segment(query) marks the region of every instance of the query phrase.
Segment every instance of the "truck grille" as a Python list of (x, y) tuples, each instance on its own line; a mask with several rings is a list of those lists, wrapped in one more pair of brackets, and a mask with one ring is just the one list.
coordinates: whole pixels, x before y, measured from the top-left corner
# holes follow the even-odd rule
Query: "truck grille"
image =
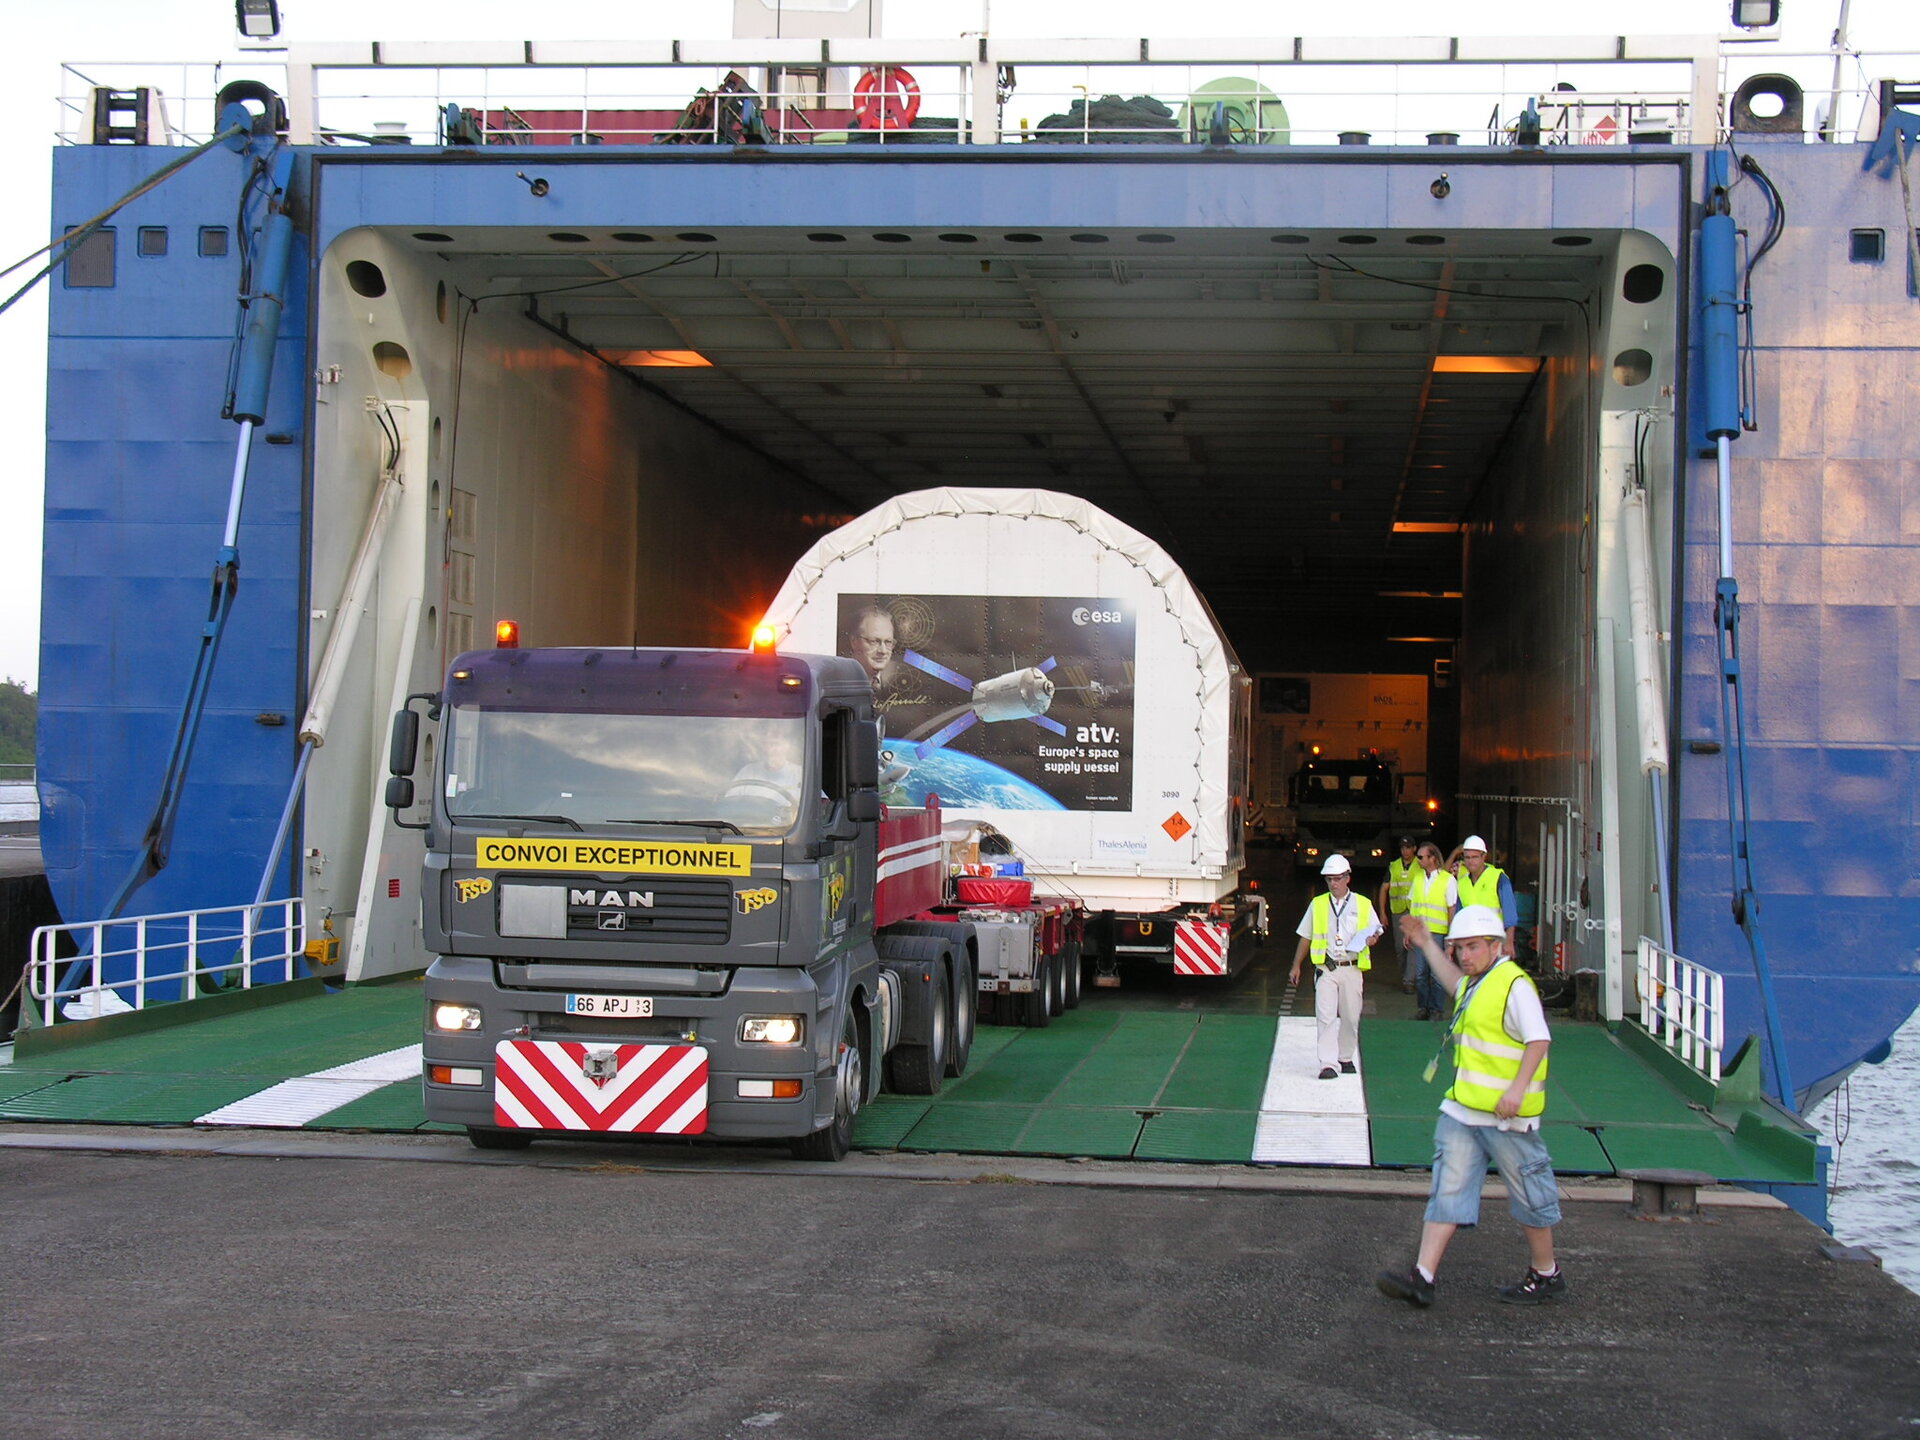
[(650, 877), (643, 882), (628, 881), (618, 885), (568, 886), (567, 923), (568, 939), (618, 939), (624, 937), (692, 943), (723, 944), (729, 939), (733, 889), (728, 880)]

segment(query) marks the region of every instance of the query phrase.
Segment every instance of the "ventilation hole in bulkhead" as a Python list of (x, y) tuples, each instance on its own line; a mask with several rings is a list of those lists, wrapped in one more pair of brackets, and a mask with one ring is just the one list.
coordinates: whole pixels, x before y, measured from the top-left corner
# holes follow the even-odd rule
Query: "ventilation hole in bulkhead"
[(1340, 243), (1352, 245), (1370, 245), (1378, 242), (1378, 237), (1365, 234), (1350, 234), (1338, 237)]
[(1651, 303), (1664, 292), (1665, 276), (1660, 267), (1652, 264), (1640, 264), (1632, 267), (1626, 272), (1622, 282), (1622, 295), (1627, 302), (1638, 304)]
[(876, 242), (892, 244), (910, 243), (911, 239), (910, 235), (898, 232), (878, 232), (871, 237)]
[(411, 374), (413, 366), (410, 356), (405, 348), (395, 343), (383, 341), (375, 344), (372, 351), (374, 362), (379, 370), (393, 378), (406, 378)]
[(681, 241), (696, 243), (712, 243), (716, 238), (713, 234), (706, 232), (678, 232), (675, 238)]
[[(442, 440), (442, 417), (436, 416), (431, 421), (429, 459), (436, 462), (440, 459)], [(437, 512), (437, 496), (439, 483), (436, 479), (433, 484), (436, 501), (432, 508)]]
[(623, 243), (650, 243), (655, 239), (652, 235), (640, 232), (626, 231), (611, 232), (611, 239)]
[(442, 232), (426, 231), (424, 232), (413, 232), (412, 238), (427, 243), (450, 243), (453, 237)]
[(1556, 246), (1570, 248), (1587, 246), (1593, 243), (1591, 237), (1579, 235), (1555, 236), (1550, 243)]
[(1270, 238), (1272, 243), (1292, 245), (1309, 243), (1309, 237), (1303, 234), (1291, 233), (1275, 234)]
[(1101, 244), (1108, 243), (1109, 237), (1104, 234), (1093, 232), (1079, 232), (1068, 235), (1069, 240), (1076, 243), (1089, 244)]
[(1176, 236), (1164, 233), (1151, 232), (1141, 234), (1136, 237), (1137, 243), (1150, 244), (1167, 244), (1175, 242)]
[(378, 265), (366, 260), (353, 260), (346, 265), (345, 270), (347, 281), (356, 294), (368, 298), (375, 298), (385, 295), (387, 287), (383, 272)]
[(970, 233), (958, 232), (949, 232), (938, 235), (939, 240), (947, 243), (962, 244), (977, 243), (978, 237)]
[(1405, 243), (1413, 245), (1426, 246), (1438, 246), (1445, 243), (1445, 236), (1430, 234), (1417, 234), (1406, 237)]
[(558, 243), (573, 244), (587, 243), (589, 237), (582, 233), (561, 231), (563, 232), (549, 232), (548, 238)]
[(429, 646), (437, 645), (438, 641), (437, 632), (437, 607), (429, 606), (426, 615), (426, 638)]
[(1041, 235), (1029, 232), (1016, 232), (1003, 235), (1003, 240), (1010, 243), (1027, 244), (1041, 243), (1043, 239)]
[(1620, 352), (1614, 359), (1612, 369), (1614, 381), (1623, 386), (1636, 386), (1645, 382), (1652, 374), (1652, 356), (1645, 349), (1634, 348)]
[(448, 294), (445, 281), (437, 282), (435, 298), (435, 311), (437, 320), (442, 324), (446, 323), (448, 316)]
[(845, 235), (834, 232), (813, 232), (806, 235), (809, 241), (817, 243), (838, 243), (846, 241)]

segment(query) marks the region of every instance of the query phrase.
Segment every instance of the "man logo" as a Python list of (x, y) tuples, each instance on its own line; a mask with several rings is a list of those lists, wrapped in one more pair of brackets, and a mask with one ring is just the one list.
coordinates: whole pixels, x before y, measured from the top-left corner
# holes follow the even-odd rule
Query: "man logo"
[(769, 887), (749, 890), (742, 890), (736, 893), (736, 899), (742, 915), (750, 914), (774, 902), (778, 897), (778, 891)]
[(493, 887), (492, 879), (485, 877), (461, 879), (455, 882), (456, 895), (461, 902), (469, 902), (490, 892)]
[(621, 931), (627, 929), (627, 917), (624, 911), (601, 911), (598, 915), (598, 929), (604, 931)]
[(654, 892), (629, 891), (625, 893), (612, 890), (600, 891), (592, 889), (570, 889), (569, 894), (569, 904), (586, 907), (652, 908), (655, 902)]

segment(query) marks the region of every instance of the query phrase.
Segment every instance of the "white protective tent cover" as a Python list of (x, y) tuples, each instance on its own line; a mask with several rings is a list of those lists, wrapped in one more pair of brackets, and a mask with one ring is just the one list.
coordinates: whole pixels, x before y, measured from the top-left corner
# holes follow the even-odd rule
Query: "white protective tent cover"
[[(1053, 491), (947, 487), (900, 495), (824, 536), (797, 563), (766, 613), (783, 649), (831, 655), (837, 646), (841, 595), (1110, 598), (1127, 604), (1135, 623), (1131, 807), (1126, 809), (1013, 810), (948, 807), (950, 815), (984, 818), (1011, 837), (1034, 874), (1135, 877), (1121, 893), (1130, 900), (1147, 898), (1139, 880), (1214, 880), (1205, 895), (1232, 891), (1243, 856), (1231, 807), (1244, 803), (1244, 777), (1230, 777), (1233, 707), (1246, 702), (1247, 681), (1204, 600), (1160, 545), (1086, 501)], [(1179, 882), (1153, 891), (1164, 901), (1201, 898), (1192, 885)], [(1098, 886), (1075, 886), (1091, 901)]]

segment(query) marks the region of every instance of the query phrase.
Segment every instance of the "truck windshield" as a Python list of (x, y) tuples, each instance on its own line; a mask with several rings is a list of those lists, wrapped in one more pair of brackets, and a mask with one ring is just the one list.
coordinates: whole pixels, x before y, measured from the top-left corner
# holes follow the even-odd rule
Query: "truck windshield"
[(461, 818), (561, 818), (574, 824), (726, 822), (745, 833), (783, 834), (794, 826), (804, 788), (804, 719), (653, 715), (608, 715), (514, 711), (458, 706), (452, 710), (444, 790), (450, 816)]

